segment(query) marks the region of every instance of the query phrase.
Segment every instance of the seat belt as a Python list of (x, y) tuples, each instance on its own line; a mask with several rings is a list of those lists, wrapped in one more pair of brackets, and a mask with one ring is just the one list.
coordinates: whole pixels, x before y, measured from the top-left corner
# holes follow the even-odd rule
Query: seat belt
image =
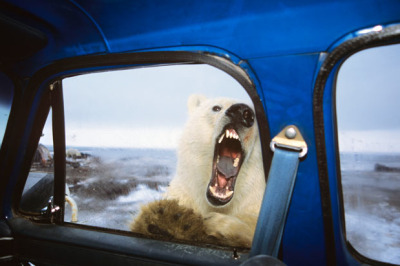
[(291, 125), (286, 127), (276, 136), (272, 139), (270, 147), (274, 153), (271, 166), (268, 177), (262, 204), (255, 232), (250, 256), (254, 256), (259, 254), (263, 254), (277, 257), (285, 225), (287, 215), (297, 174), (297, 171), (300, 159), (306, 155), (307, 151), (307, 145), (300, 132), (296, 126)]

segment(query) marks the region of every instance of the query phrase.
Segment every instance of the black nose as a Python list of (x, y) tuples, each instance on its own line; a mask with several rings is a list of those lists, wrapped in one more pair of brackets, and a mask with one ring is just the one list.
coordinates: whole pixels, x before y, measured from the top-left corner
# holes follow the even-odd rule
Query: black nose
[(248, 105), (244, 104), (235, 104), (230, 107), (230, 108), (226, 110), (225, 114), (231, 118), (233, 123), (240, 123), (245, 126), (247, 127), (251, 127), (254, 123), (254, 113), (250, 107)]

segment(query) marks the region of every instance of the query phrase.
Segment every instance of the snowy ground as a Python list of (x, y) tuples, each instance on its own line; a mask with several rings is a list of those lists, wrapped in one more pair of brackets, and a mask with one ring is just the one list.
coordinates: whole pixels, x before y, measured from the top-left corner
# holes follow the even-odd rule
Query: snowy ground
[[(142, 204), (160, 198), (175, 173), (176, 157), (174, 150), (102, 150), (90, 151), (94, 156), (90, 158), (90, 162), (78, 168), (67, 167), (67, 182), (72, 196), (79, 205), (78, 223), (93, 226), (122, 230), (129, 230), (128, 225)], [(400, 198), (397, 194), (400, 190), (400, 172), (381, 172), (374, 169), (376, 163), (395, 168), (400, 167), (400, 156), (387, 156), (359, 154), (344, 154), (341, 158), (343, 192), (344, 196), (346, 228), (347, 239), (359, 253), (372, 259), (400, 265)], [(70, 221), (70, 210), (67, 206), (65, 220)]]
[[(129, 230), (128, 224), (139, 210), (141, 205), (154, 200), (159, 199), (164, 192), (175, 171), (176, 159), (175, 152), (171, 150), (136, 150), (112, 149), (110, 150), (101, 150), (91, 151), (94, 155), (88, 164), (75, 169), (70, 166), (67, 170), (67, 183), (71, 192), (71, 195), (78, 204), (78, 223), (88, 225), (121, 230)], [(71, 217), (69, 208), (67, 206), (65, 220), (70, 221)]]
[(342, 167), (343, 171), (342, 176), (343, 192), (344, 196), (347, 237), (349, 241), (358, 252), (365, 256), (379, 261), (383, 261), (395, 264), (400, 264), (400, 199), (399, 195), (400, 187), (400, 173), (395, 171), (393, 172), (380, 172), (374, 170), (376, 163), (395, 168), (400, 167), (400, 156), (374, 155), (345, 155), (342, 159)]

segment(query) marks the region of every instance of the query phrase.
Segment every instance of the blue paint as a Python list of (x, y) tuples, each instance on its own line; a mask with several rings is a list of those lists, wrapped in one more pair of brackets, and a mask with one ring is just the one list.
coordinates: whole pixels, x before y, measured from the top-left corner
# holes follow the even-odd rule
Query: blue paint
[(47, 63), (62, 58), (82, 55), (133, 51), (158, 48), (199, 45), (212, 46), (227, 50), (243, 59), (259, 58), (269, 56), (318, 52), (325, 51), (335, 42), (350, 33), (367, 27), (399, 21), (400, 5), (396, 0), (382, 2), (377, 0), (321, 1), (316, 0), (300, 1), (287, 0), (283, 1), (192, 1), (120, 1), (110, 2), (106, 0), (100, 1), (74, 1), (80, 8), (69, 1), (61, 1), (50, 6), (46, 0), (39, 0), (34, 3), (21, 0), (12, 0), (12, 4), (33, 13), (41, 21), (45, 21), (51, 28), (38, 22), (36, 26), (48, 33), (52, 44), (26, 62), (26, 66), (19, 66), (28, 75)]
[[(293, 0), (277, 1), (193, 1), (163, 0), (140, 1), (121, 0), (117, 1), (62, 0), (54, 3), (44, 0), (31, 1), (17, 0), (5, 0), (4, 2), (32, 15), (22, 21), (44, 32), (48, 38), (47, 46), (26, 60), (6, 65), (19, 77), (30, 77), (44, 67), (61, 59), (87, 55), (149, 51), (187, 51), (217, 54), (231, 60), (245, 70), (253, 81), (268, 118), (271, 136), (276, 136), (286, 125), (293, 124), (299, 128), (308, 145), (309, 151), (307, 156), (300, 164), (283, 238), (282, 259), (289, 265), (326, 265), (326, 254), (314, 130), (313, 105), (313, 93), (315, 78), (326, 55), (341, 43), (361, 34), (360, 30), (378, 25), (400, 22), (400, 2), (396, 0), (381, 1), (373, 0), (322, 1), (318, 0), (297, 1)], [(339, 200), (336, 161), (336, 144), (332, 82), (335, 77), (331, 76), (324, 96), (326, 145), (337, 263), (342, 266), (359, 264), (350, 254), (345, 243)], [(28, 138), (33, 126), (33, 120), (42, 91), (38, 91), (19, 149), (19, 154), (8, 183), (6, 196), (2, 198), (4, 207), (2, 215), (11, 215), (11, 198), (24, 156)], [(71, 71), (57, 74), (49, 79), (58, 75), (75, 73)], [(86, 70), (98, 70), (103, 69), (94, 67)]]
[[(313, 92), (313, 82), (314, 72), (319, 60), (319, 54), (305, 54), (301, 55), (285, 56), (251, 60), (249, 62), (260, 79), (264, 92), (271, 133), (272, 137), (278, 134), (285, 126), (293, 124), (298, 127), (307, 143), (309, 150), (307, 156), (299, 165), (297, 180), (294, 189), (283, 239), (283, 251), (284, 261), (290, 265), (321, 265), (325, 263), (325, 257), (324, 230), (322, 222), (322, 217), (318, 174), (313, 126), (313, 112), (312, 108)], [(302, 250), (313, 250), (313, 256), (302, 256)]]

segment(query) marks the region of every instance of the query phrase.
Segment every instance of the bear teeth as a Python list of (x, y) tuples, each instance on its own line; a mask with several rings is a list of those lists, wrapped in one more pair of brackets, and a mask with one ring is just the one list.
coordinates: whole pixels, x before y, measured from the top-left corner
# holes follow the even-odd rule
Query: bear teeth
[(233, 165), (235, 168), (238, 167), (240, 159), (238, 157), (234, 159), (234, 161)]
[(221, 199), (225, 199), (230, 197), (231, 195), (232, 197), (233, 191), (228, 190), (228, 186), (227, 188), (227, 192), (225, 193), (221, 193), (223, 192), (216, 191), (216, 187), (218, 186), (213, 187), (215, 186), (209, 186), (210, 192), (216, 197)]
[(236, 131), (233, 129), (226, 129), (225, 134), (222, 134), (218, 141), (218, 142), (220, 145), (225, 137), (228, 139), (235, 139), (240, 141), (240, 138)]
[[(225, 133), (226, 138), (235, 139), (240, 140), (239, 135), (237, 133), (234, 129), (227, 129)], [(223, 138), (219, 139), (222, 141)]]

